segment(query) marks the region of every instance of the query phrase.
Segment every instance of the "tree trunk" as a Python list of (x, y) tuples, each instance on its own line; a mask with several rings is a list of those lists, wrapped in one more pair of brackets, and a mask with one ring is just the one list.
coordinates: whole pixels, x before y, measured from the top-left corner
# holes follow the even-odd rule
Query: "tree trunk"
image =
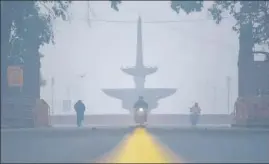
[[(1, 1), (1, 98), (7, 97), (8, 96), (8, 92), (7, 75), (7, 70), (8, 62), (7, 58), (9, 54), (10, 50), (10, 45), (9, 40), (12, 22), (10, 18), (9, 19), (9, 15), (8, 8), (9, 10), (9, 5), (7, 5), (3, 6), (5, 1)], [(2, 99), (1, 100), (2, 102)]]
[(28, 54), (25, 54), (24, 59), (25, 64), (24, 65), (24, 82), (23, 93), (28, 96), (31, 97), (36, 98), (40, 98), (40, 58), (38, 54), (38, 49), (34, 48), (33, 50), (32, 46), (30, 50), (29, 48), (26, 52)]
[(243, 24), (245, 25), (241, 25), (239, 37), (239, 48), (238, 69), (238, 96), (240, 97), (254, 95), (257, 93), (257, 87), (256, 89), (257, 84), (255, 67), (254, 58), (252, 51), (252, 50), (254, 46), (254, 42), (252, 32), (252, 24)]

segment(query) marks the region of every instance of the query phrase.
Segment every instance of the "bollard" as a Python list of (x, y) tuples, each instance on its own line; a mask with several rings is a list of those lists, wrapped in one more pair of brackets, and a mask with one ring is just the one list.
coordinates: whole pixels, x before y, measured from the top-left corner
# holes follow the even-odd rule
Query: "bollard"
[(36, 106), (34, 110), (33, 111), (35, 123), (35, 127), (50, 127), (49, 112), (49, 106), (46, 102), (45, 100), (41, 99), (37, 99), (36, 102)]

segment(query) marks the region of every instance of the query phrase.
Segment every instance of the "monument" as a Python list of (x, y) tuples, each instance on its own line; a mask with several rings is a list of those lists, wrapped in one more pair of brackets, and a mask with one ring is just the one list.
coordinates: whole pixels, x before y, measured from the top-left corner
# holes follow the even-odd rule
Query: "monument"
[(137, 101), (139, 96), (143, 96), (145, 100), (148, 103), (149, 107), (149, 111), (158, 107), (158, 100), (165, 98), (172, 95), (176, 92), (177, 89), (169, 88), (145, 88), (145, 82), (146, 76), (152, 74), (156, 72), (158, 68), (156, 67), (150, 67), (144, 66), (143, 59), (142, 33), (142, 30), (141, 19), (139, 16), (137, 27), (137, 48), (136, 61), (136, 65), (132, 67), (122, 68), (121, 69), (123, 72), (129, 75), (133, 76), (133, 77), (135, 84), (135, 88), (110, 89), (103, 89), (102, 91), (109, 96), (116, 98), (122, 101), (122, 106), (123, 108), (128, 110), (132, 113), (133, 106), (136, 101)]

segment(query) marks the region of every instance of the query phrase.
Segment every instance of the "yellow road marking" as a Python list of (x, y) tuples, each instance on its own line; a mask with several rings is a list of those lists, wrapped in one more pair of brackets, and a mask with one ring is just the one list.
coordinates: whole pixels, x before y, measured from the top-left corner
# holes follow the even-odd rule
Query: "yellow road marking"
[(170, 163), (181, 162), (183, 161), (179, 161), (172, 152), (167, 150), (169, 149), (163, 147), (160, 143), (158, 143), (156, 139), (147, 132), (146, 129), (142, 128), (138, 128), (127, 138), (125, 139), (116, 152), (112, 152), (113, 157), (110, 155), (105, 161), (112, 163)]

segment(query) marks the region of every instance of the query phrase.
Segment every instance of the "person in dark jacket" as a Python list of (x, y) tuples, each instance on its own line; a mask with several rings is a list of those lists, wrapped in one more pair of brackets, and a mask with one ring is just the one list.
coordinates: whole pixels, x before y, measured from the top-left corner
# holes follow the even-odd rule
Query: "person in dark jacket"
[(143, 96), (139, 96), (139, 98), (134, 105), (134, 108), (137, 109), (141, 107), (147, 110), (148, 109), (148, 105), (144, 99), (144, 97)]
[(85, 106), (83, 102), (81, 100), (77, 100), (79, 101), (74, 105), (75, 112), (76, 110), (77, 120), (77, 126), (79, 127), (81, 126), (82, 122), (84, 119)]

